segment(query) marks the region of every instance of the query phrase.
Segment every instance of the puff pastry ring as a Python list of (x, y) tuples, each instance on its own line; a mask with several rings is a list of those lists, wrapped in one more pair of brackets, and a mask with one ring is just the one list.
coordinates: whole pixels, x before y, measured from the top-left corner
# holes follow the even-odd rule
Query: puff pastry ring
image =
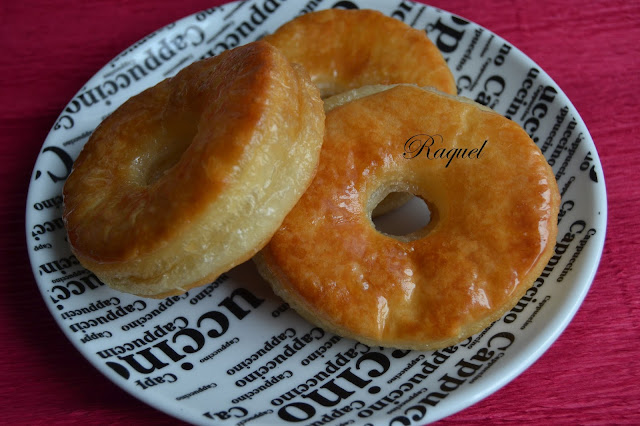
[(113, 288), (142, 296), (159, 297), (183, 292), (192, 287), (205, 284), (236, 265), (248, 259), (266, 243), (307, 187), (315, 172), (324, 131), (324, 110), (318, 91), (302, 68), (291, 64), (277, 49), (264, 42), (255, 42), (195, 63), (126, 102), (98, 126), (77, 159), (64, 188), (64, 218), (72, 251), (84, 266)]

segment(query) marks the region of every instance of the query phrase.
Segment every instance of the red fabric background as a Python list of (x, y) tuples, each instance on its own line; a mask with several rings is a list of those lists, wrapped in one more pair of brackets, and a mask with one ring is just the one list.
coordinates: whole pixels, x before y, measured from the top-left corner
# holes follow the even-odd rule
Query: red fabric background
[[(429, 4), (456, 13), (495, 32), (517, 46), (548, 72), (573, 102), (589, 128), (602, 160), (608, 190), (609, 216), (606, 244), (599, 271), (585, 302), (563, 335), (538, 362), (500, 391), (441, 423), (623, 424), (640, 423), (640, 327), (640, 296), (636, 286), (640, 279), (637, 255), (639, 246), (640, 152), (636, 131), (640, 110), (636, 92), (640, 86), (640, 3), (636, 1), (531, 1), (527, 0), (433, 1)], [(32, 168), (46, 135), (66, 103), (98, 69), (125, 48), (152, 31), (190, 13), (222, 3), (214, 0), (183, 0), (176, 2), (148, 0), (33, 1), (3, 1), (0, 7), (0, 200), (1, 251), (0, 258), (0, 339), (2, 343), (0, 378), (1, 421), (11, 424), (176, 424), (175, 420), (139, 402), (100, 375), (72, 348), (48, 313), (35, 284), (28, 261), (24, 229), (25, 200)]]

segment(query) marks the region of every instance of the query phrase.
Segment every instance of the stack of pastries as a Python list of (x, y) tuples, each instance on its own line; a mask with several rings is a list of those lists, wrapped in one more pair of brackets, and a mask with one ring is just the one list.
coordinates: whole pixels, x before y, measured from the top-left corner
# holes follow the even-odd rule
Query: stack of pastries
[[(253, 258), (261, 275), (301, 316), (327, 330), (372, 345), (414, 349), (434, 349), (452, 345), (485, 328), (514, 306), (540, 273), (551, 256), (556, 239), (559, 195), (554, 175), (541, 152), (520, 126), (496, 113), (456, 94), (455, 81), (444, 59), (425, 33), (373, 10), (332, 10), (317, 11), (296, 18), (265, 38), (195, 63), (126, 102), (99, 125), (81, 152), (64, 187), (64, 219), (72, 251), (79, 261), (113, 289), (157, 299), (208, 283), (235, 266)], [(371, 217), (401, 205), (409, 195), (423, 199), (432, 215), (427, 226), (408, 235), (392, 236), (376, 230)]]

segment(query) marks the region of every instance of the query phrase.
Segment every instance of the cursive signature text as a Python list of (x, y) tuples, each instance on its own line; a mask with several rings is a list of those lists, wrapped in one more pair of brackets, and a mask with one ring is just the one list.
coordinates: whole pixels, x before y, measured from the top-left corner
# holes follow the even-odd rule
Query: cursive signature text
[(421, 154), (430, 160), (447, 160), (445, 167), (446, 168), (450, 165), (454, 158), (459, 159), (479, 159), (482, 152), (489, 140), (485, 140), (479, 148), (449, 148), (442, 146), (444, 143), (443, 137), (438, 134), (433, 135), (425, 134), (417, 134), (409, 138), (405, 143), (403, 156), (407, 159), (412, 159)]

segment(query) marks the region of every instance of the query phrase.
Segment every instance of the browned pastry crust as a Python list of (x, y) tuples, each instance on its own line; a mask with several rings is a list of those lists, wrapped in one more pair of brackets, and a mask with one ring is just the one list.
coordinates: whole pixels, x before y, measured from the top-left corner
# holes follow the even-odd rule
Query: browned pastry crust
[[(279, 295), (307, 319), (331, 331), (369, 344), (414, 349), (433, 349), (452, 345), (482, 330), (515, 305), (543, 269), (552, 253), (556, 239), (559, 195), (554, 175), (540, 151), (518, 124), (470, 101), (405, 84), (334, 107), (327, 115), (324, 140), (318, 173), (307, 191), (269, 243), (255, 258), (260, 271)], [(431, 210), (431, 221), (426, 227), (409, 236), (395, 238), (376, 231), (371, 221), (372, 208), (391, 190), (408, 191), (424, 199)], [(468, 149), (450, 162), (435, 152), (439, 149)], [(419, 140), (426, 142), (419, 152)]]
[(97, 128), (79, 156), (64, 187), (64, 218), (72, 250), (81, 263), (106, 283), (119, 290), (145, 296), (156, 297), (183, 292), (191, 287), (207, 283), (232, 267), (248, 259), (265, 244), (307, 187), (316, 169), (324, 128), (324, 112), (318, 91), (300, 66), (293, 67), (278, 50), (265, 42), (256, 42), (192, 64), (177, 74), (127, 101)]
[(415, 29), (400, 21), (373, 10), (353, 10), (329, 9), (302, 15), (286, 23), (272, 34), (262, 38), (277, 47), (293, 62), (302, 64), (308, 71), (312, 80), (319, 88), (323, 98), (367, 85), (378, 84), (411, 83), (421, 86), (430, 86), (447, 93), (457, 94), (454, 78), (440, 52), (423, 31)]

